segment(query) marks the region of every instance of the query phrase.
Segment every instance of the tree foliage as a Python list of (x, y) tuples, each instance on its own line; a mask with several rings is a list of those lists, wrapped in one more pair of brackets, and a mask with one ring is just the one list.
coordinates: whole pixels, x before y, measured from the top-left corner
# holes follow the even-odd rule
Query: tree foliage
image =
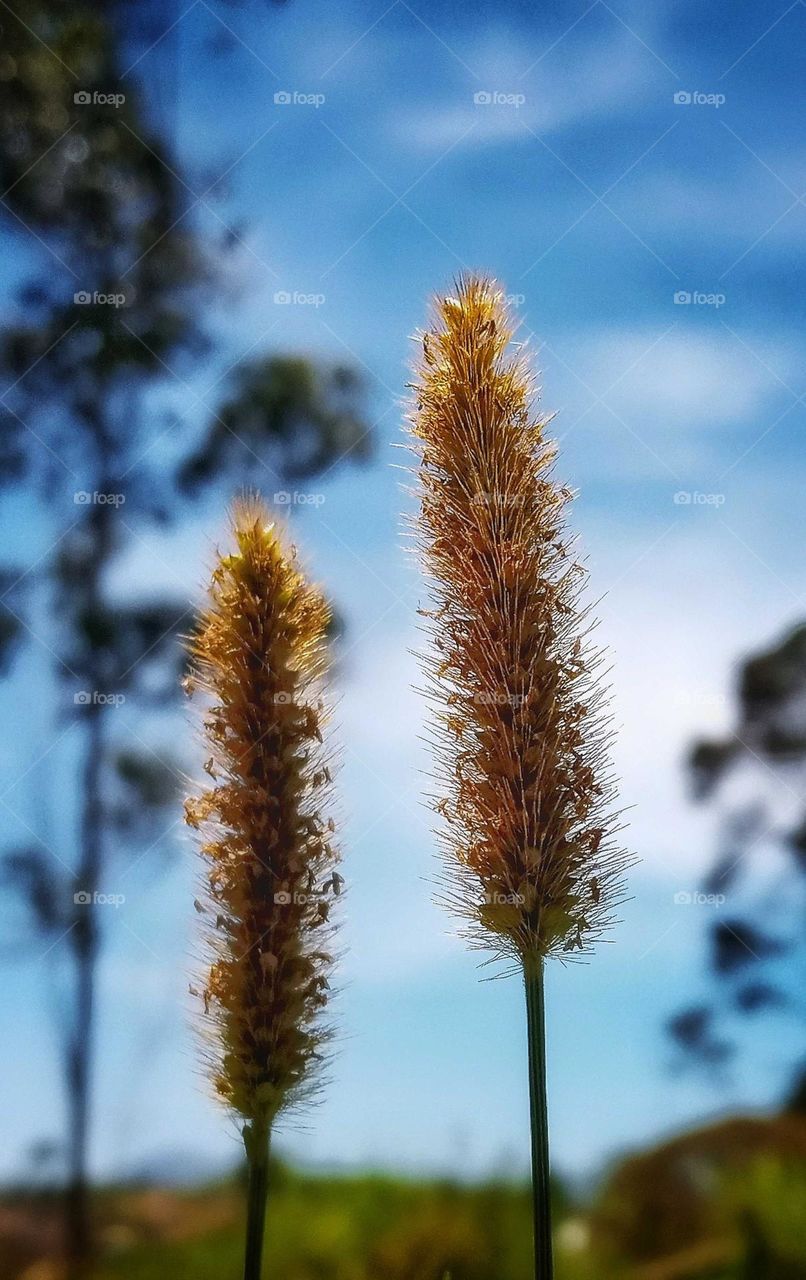
[[(704, 1000), (677, 1013), (669, 1024), (673, 1038), (687, 1056), (710, 1067), (726, 1068), (745, 1041), (743, 1026), (761, 1013), (779, 1015), (803, 1027), (806, 947), (806, 807), (803, 784), (806, 770), (806, 624), (793, 627), (780, 641), (748, 657), (738, 669), (734, 726), (724, 738), (697, 741), (691, 748), (688, 764), (694, 795), (701, 802), (718, 806), (720, 817), (719, 850), (702, 889), (722, 905), (708, 932), (708, 961), (712, 989)], [(795, 1084), (792, 1098), (800, 1097), (803, 1086)], [(796, 1077), (803, 1065), (793, 1062)]]

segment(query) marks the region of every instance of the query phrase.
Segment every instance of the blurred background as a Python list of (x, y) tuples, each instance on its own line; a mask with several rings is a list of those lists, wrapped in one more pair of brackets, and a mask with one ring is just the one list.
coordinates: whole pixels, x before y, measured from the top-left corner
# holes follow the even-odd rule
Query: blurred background
[(202, 763), (180, 687), (182, 649), (232, 494), (255, 485), (291, 524), (307, 565), (336, 603), (346, 905), (339, 1050), (321, 1104), (278, 1135), (271, 1208), (275, 1275), (286, 1280), (524, 1280), (529, 1268), (527, 1099), (521, 990), (516, 979), (489, 981), (432, 900), (437, 872), (430, 816), (419, 798), (429, 763), (415, 657), (423, 586), (402, 545), (401, 514), (409, 510), (401, 427), (413, 332), (426, 321), (428, 296), (470, 267), (499, 276), (536, 362), (574, 507), (611, 672), (629, 846), (640, 856), (619, 930), (588, 965), (554, 966), (549, 977), (550, 1092), (560, 1280), (772, 1280), (806, 1276), (806, 563), (803, 553), (805, 151), (797, 114), (806, 28), (804, 5), (689, 0), (432, 1), (106, 0), (0, 0), (0, 221), (3, 289), (0, 349), (2, 833), (0, 1271), (31, 1280), (70, 1276), (234, 1278), (240, 1269), (240, 1135), (207, 1094), (190, 1023), (197, 861), (180, 819), (182, 780)]

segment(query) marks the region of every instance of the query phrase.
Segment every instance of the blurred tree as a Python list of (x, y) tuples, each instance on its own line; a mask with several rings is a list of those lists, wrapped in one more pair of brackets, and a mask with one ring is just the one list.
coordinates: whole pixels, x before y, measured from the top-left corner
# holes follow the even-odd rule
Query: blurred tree
[(803, 1192), (806, 1185), (806, 1119), (800, 1115), (732, 1118), (707, 1125), (620, 1160), (608, 1174), (598, 1194), (593, 1219), (593, 1236), (602, 1261), (616, 1266), (614, 1274), (670, 1280), (674, 1277), (735, 1277), (742, 1280), (782, 1280), (804, 1275), (806, 1248)]
[[(806, 1010), (806, 795), (806, 625), (799, 625), (773, 646), (744, 660), (739, 670), (735, 727), (724, 739), (698, 741), (692, 748), (688, 762), (694, 793), (699, 800), (719, 804), (720, 824), (719, 852), (702, 889), (722, 905), (709, 930), (709, 961), (713, 996), (674, 1015), (669, 1028), (675, 1041), (688, 1057), (714, 1068), (728, 1064), (741, 1042), (741, 1021), (767, 1012), (791, 1017), (802, 1032)], [(806, 1051), (802, 1061), (791, 1063), (796, 1077), (789, 1101), (792, 1106), (804, 1110)]]
[[(0, 74), (0, 207), (7, 223), (6, 271), (20, 286), (0, 339), (0, 473), (29, 494), (30, 511), (41, 515), (47, 538), (28, 564), (0, 569), (0, 659), (9, 665), (24, 635), (50, 655), (56, 671), (57, 719), (76, 723), (81, 745), (75, 764), (76, 836), (54, 850), (35, 837), (5, 856), (5, 871), (27, 905), (29, 927), (72, 964), (72, 999), (64, 1022), (68, 1125), (67, 1247), (73, 1276), (85, 1270), (90, 1251), (87, 1174), (97, 964), (103, 938), (95, 903), (116, 853), (160, 845), (173, 795), (174, 764), (139, 738), (132, 719), (146, 707), (163, 707), (176, 688), (180, 662), (176, 633), (191, 624), (186, 601), (163, 596), (122, 599), (114, 579), (118, 559), (148, 525), (174, 519), (179, 496), (213, 482), (234, 485), (256, 466), (278, 479), (308, 475), (367, 454), (368, 434), (361, 415), (363, 388), (350, 369), (315, 368), (303, 360), (265, 355), (232, 372), (230, 393), (211, 421), (187, 425), (171, 407), (177, 377), (184, 395), (193, 361), (210, 349), (196, 318), (216, 278), (213, 262), (227, 251), (193, 230), (177, 160), (149, 124), (130, 80), (119, 84), (119, 50), (126, 37), (127, 5), (29, 0), (23, 20), (7, 9)], [(126, 717), (112, 715), (125, 699)]]

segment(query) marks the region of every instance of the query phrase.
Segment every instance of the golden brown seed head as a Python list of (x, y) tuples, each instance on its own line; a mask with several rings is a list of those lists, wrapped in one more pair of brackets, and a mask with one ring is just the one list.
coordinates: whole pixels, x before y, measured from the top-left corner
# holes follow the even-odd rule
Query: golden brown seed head
[(441, 839), (449, 864), (449, 901), (471, 924), (474, 941), (494, 935), (500, 952), (524, 958), (586, 950), (612, 922), (611, 908), (620, 899), (626, 856), (615, 844), (614, 786), (608, 764), (609, 734), (594, 676), (600, 657), (585, 642), (589, 628), (579, 595), (585, 574), (572, 554), (564, 524), (570, 493), (552, 478), (553, 445), (545, 439), (546, 421), (532, 413), (533, 381), (526, 363), (509, 347), (514, 331), (501, 288), (488, 278), (461, 278), (455, 296), (436, 300), (434, 323), (422, 339), (410, 424), (417, 454), (421, 507), (415, 533), (433, 594), (433, 608), (426, 614), (434, 648), (425, 660), (429, 695), (435, 707), (438, 772), (443, 791), (435, 806), (445, 821)]
[(306, 581), (275, 525), (258, 501), (240, 502), (233, 511), (234, 552), (219, 557), (212, 578), (208, 602), (190, 645), (193, 671), (190, 682), (208, 692), (212, 703), (205, 717), (206, 770), (215, 783), (186, 804), (187, 822), (201, 833), (201, 851), (208, 867), (205, 911), (210, 961), (202, 995), (213, 1081), (217, 1093), (246, 1120), (269, 1124), (280, 1110), (306, 1093), (328, 1031), (321, 1023), (330, 970), (331, 906), (342, 885), (323, 807), (331, 777), (321, 744), (325, 714), (320, 694), (327, 658), (326, 633), (331, 613), (321, 593)]

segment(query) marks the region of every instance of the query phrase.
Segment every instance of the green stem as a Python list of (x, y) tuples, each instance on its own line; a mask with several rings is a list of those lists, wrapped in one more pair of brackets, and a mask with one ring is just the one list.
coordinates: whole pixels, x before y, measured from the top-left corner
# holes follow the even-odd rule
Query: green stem
[(532, 1172), (532, 1194), (535, 1280), (553, 1280), (549, 1159), (543, 961), (540, 957), (524, 962), (524, 976), (527, 1012), (528, 1064), (530, 1103)]
[(248, 1166), (248, 1184), (246, 1241), (243, 1280), (261, 1280), (263, 1246), (268, 1188), (270, 1130), (268, 1125), (254, 1122), (245, 1126), (243, 1134)]

